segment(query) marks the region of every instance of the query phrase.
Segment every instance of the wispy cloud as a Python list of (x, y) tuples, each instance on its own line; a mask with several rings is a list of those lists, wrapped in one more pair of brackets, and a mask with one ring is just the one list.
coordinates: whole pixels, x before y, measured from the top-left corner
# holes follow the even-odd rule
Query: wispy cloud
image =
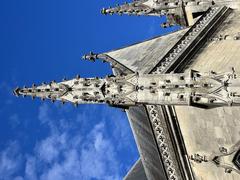
[(84, 178), (85, 179), (95, 178), (98, 179), (120, 179), (119, 176), (119, 163), (117, 159), (116, 158), (116, 151), (113, 144), (110, 139), (107, 139), (104, 135), (104, 125), (105, 124), (101, 123), (94, 127), (88, 138), (87, 138), (90, 143), (85, 142), (82, 149), (81, 154), (81, 171)]
[[(71, 179), (75, 180), (82, 179), (89, 179), (93, 178), (98, 179), (119, 179), (117, 158), (116, 160), (114, 152), (114, 147), (110, 140), (103, 137), (104, 124), (97, 124), (89, 134), (86, 138), (82, 145), (78, 142), (74, 142), (73, 143), (71, 139), (67, 139), (67, 136), (63, 135), (59, 136), (65, 140), (58, 141), (54, 141), (55, 137), (51, 137), (43, 141), (41, 145), (37, 147), (37, 152), (42, 155), (38, 156), (38, 161), (42, 161), (47, 168), (40, 172), (40, 179), (46, 180), (59, 179), (57, 180), (67, 179)], [(56, 143), (60, 143), (57, 147)]]
[(36, 163), (36, 158), (31, 156), (28, 156), (26, 161), (25, 168), (25, 179), (30, 180), (37, 180), (37, 179), (36, 169), (37, 171), (36, 166), (37, 161)]
[(7, 180), (11, 180), (12, 178), (15, 174), (20, 168), (21, 162), (22, 162), (22, 158), (20, 154), (18, 154), (18, 148), (19, 148), (17, 143), (15, 142), (11, 142), (6, 149), (3, 150), (0, 154), (0, 173), (1, 179)]
[[(18, 150), (18, 148), (9, 147), (4, 153), (1, 153), (1, 162), (4, 161), (5, 166), (0, 166), (0, 175), (5, 174), (7, 178), (19, 180), (22, 178), (28, 180), (64, 180), (66, 179), (77, 180), (81, 179), (86, 180), (95, 179), (100, 180), (105, 179), (117, 180), (122, 178), (122, 168), (125, 169), (130, 165), (126, 164), (124, 168), (122, 163), (119, 159), (118, 154), (120, 150), (132, 151), (130, 145), (132, 138), (130, 133), (125, 126), (128, 126), (127, 122), (123, 114), (119, 113), (116, 111), (112, 112), (106, 107), (101, 108), (94, 106), (91, 109), (91, 114), (87, 105), (78, 114), (70, 116), (66, 116), (59, 111), (46, 104), (42, 104), (39, 108), (38, 118), (42, 125), (49, 127), (49, 134), (44, 138), (35, 143), (35, 147), (33, 152), (24, 155), (25, 159), (22, 164), (25, 170), (23, 174), (19, 174), (18, 166), (23, 161), (19, 158), (13, 157), (6, 159), (9, 148)], [(122, 142), (118, 140), (122, 138)]]
[(68, 147), (65, 146), (68, 146), (66, 136), (66, 134), (60, 134), (62, 135), (54, 134), (53, 135), (48, 137), (40, 142), (36, 147), (36, 151), (39, 158), (40, 159), (45, 162), (47, 163), (51, 163), (56, 160), (59, 156), (59, 153)]

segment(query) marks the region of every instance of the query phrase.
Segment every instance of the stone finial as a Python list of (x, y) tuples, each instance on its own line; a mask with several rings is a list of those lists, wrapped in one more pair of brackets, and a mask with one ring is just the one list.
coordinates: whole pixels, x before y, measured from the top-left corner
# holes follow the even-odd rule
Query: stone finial
[(22, 95), (20, 93), (20, 88), (18, 86), (13, 92), (14, 95), (18, 97), (18, 96)]
[(82, 59), (92, 61), (96, 61), (94, 60), (98, 59), (98, 54), (96, 54), (92, 52), (90, 52), (90, 53), (83, 56)]
[(139, 1), (134, 1), (131, 3), (127, 3), (127, 2), (121, 5), (117, 4), (115, 7), (103, 8), (101, 11), (101, 13), (105, 15), (109, 14), (110, 15), (116, 14), (123, 15), (121, 14), (134, 15), (147, 15), (151, 13), (154, 13), (154, 8), (153, 8), (148, 5), (144, 3), (148, 1), (149, 0), (143, 0)]
[(190, 156), (190, 160), (191, 160), (197, 163), (208, 162), (208, 160), (207, 156), (198, 154), (195, 154)]

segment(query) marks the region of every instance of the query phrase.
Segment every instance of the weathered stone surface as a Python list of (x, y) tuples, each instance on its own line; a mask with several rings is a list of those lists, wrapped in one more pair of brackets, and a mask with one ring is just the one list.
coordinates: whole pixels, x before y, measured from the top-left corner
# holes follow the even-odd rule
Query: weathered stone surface
[(182, 26), (189, 26), (193, 25), (196, 21), (202, 14), (205, 11), (210, 7), (219, 6), (226, 6), (235, 9), (240, 9), (240, 4), (239, 0), (232, 0), (228, 1), (220, 0), (192, 0), (193, 1), (185, 0), (181, 1), (167, 0), (136, 0), (131, 3), (126, 3), (122, 5), (118, 5), (115, 7), (103, 8), (101, 12), (106, 15), (107, 14), (111, 15), (116, 14), (122, 15), (123, 14), (134, 15), (159, 16), (163, 16), (163, 15), (167, 16), (168, 22), (162, 24), (162, 27), (166, 27), (170, 26), (174, 24), (178, 24)]
[(141, 163), (141, 159), (137, 160), (136, 162), (125, 177), (124, 176), (124, 180), (147, 180), (147, 177), (146, 177), (142, 162)]
[[(165, 108), (160, 106), (148, 105), (149, 106), (129, 107), (127, 113), (140, 155), (141, 161), (138, 161), (129, 174), (129, 177), (136, 177), (141, 174), (142, 178), (146, 178), (152, 180), (163, 180), (167, 179), (176, 180), (187, 179), (191, 180), (195, 179), (208, 180), (235, 180), (239, 179), (239, 172), (236, 165), (236, 157), (240, 157), (239, 153), (240, 129), (239, 112), (239, 107), (231, 107), (211, 109), (205, 110), (196, 108), (176, 107), (176, 113), (170, 112), (171, 106), (165, 106), (170, 108)], [(172, 1), (167, 2), (142, 0), (144, 3), (144, 8), (150, 7), (156, 3), (167, 10), (167, 14), (168, 18), (172, 16), (174, 22), (193, 24), (192, 28), (184, 29), (174, 33), (156, 38), (124, 48), (101, 54), (101, 57), (115, 66), (113, 69), (116, 74), (127, 74), (137, 72), (141, 74), (148, 73), (168, 73), (172, 71), (180, 72), (187, 67), (204, 72), (211, 70), (219, 72), (224, 72), (229, 71), (231, 67), (234, 67), (237, 73), (240, 73), (240, 15), (239, 11), (240, 5), (240, 0), (222, 1), (223, 0), (210, 1), (184, 1), (176, 8), (176, 2)], [(53, 91), (52, 94), (56, 95), (56, 90), (62, 94), (73, 90), (65, 86), (58, 87), (55, 82), (52, 82)], [(203, 18), (202, 24), (198, 24), (198, 17), (203, 14), (207, 16)], [(75, 96), (69, 95), (66, 100), (76, 102)], [(90, 99), (91, 103), (99, 102), (99, 98)], [(165, 58), (166, 54), (173, 58), (172, 62)], [(78, 82), (74, 80), (69, 82), (71, 86)], [(173, 18), (181, 16), (180, 22)], [(226, 7), (217, 8), (217, 5), (226, 5)], [(235, 10), (229, 15), (230, 10), (229, 6)], [(57, 100), (56, 96), (51, 97), (52, 101)], [(101, 96), (101, 102), (104, 102), (104, 96)], [(213, 16), (207, 13), (212, 10)], [(150, 16), (153, 9), (150, 8), (149, 10)], [(164, 71), (156, 71), (161, 67)], [(86, 79), (87, 87), (90, 80)], [(178, 43), (185, 44), (184, 48)], [(182, 7), (186, 11), (184, 16)], [(215, 17), (214, 10), (218, 11)], [(19, 94), (19, 89), (14, 92)], [(85, 102), (85, 97), (80, 97)], [(217, 29), (215, 33), (211, 35), (215, 29)], [(225, 174), (232, 171), (233, 170), (232, 174)], [(47, 87), (52, 91), (50, 85)], [(194, 177), (191, 174), (193, 169)], [(177, 66), (182, 66), (176, 70)], [(84, 90), (91, 91), (89, 88)], [(191, 160), (191, 166), (188, 164)], [(89, 92), (85, 92), (84, 96)], [(190, 59), (191, 64), (188, 63)]]
[[(219, 154), (219, 148), (224, 147), (228, 149), (238, 143), (240, 139), (240, 109), (237, 107), (228, 107), (206, 110), (193, 108), (179, 107), (176, 106), (176, 110), (181, 129), (189, 156), (198, 153), (196, 154), (204, 155), (208, 157)], [(193, 62), (190, 68), (202, 71), (214, 70), (223, 72), (233, 67), (235, 68), (237, 72), (240, 72), (240, 41), (238, 38), (240, 30), (240, 15), (239, 11), (234, 11), (224, 22), (218, 29), (209, 39), (209, 40), (199, 52), (192, 59)], [(225, 173), (224, 168), (217, 167), (214, 163), (206, 162), (199, 163), (192, 161), (191, 163), (196, 179), (207, 180), (211, 179), (222, 180), (238, 180), (240, 176), (239, 174), (233, 171), (231, 174)]]
[(129, 120), (137, 146), (140, 156), (145, 172), (147, 178), (151, 180), (156, 180), (160, 179), (163, 180), (167, 179), (160, 154), (158, 148), (151, 125), (149, 117), (145, 107), (141, 106), (142, 107), (131, 107), (126, 111), (128, 116)]
[(184, 34), (188, 29), (184, 29), (167, 35), (158, 37), (141, 43), (134, 44), (134, 45), (123, 48), (106, 53), (107, 54), (111, 57), (120, 62), (130, 69), (131, 69), (136, 72), (136, 71), (142, 73), (149, 71), (153, 68), (176, 43)]

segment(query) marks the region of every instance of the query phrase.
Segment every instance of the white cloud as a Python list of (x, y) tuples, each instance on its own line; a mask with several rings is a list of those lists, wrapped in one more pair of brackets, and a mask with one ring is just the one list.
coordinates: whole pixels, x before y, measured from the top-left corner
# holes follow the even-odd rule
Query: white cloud
[(37, 158), (30, 156), (28, 156), (27, 159), (25, 167), (25, 179), (30, 180), (37, 180), (36, 167), (36, 162), (37, 164), (36, 159)]
[(100, 179), (120, 179), (118, 170), (119, 164), (118, 160), (116, 158), (116, 154), (114, 146), (110, 139), (105, 138), (103, 134), (104, 126), (105, 125), (101, 123), (101, 124), (96, 125), (92, 131), (87, 139), (90, 143), (85, 144), (82, 150), (81, 155), (81, 171), (84, 178), (85, 179), (89, 179), (93, 178)]
[(44, 104), (40, 106), (39, 109), (38, 118), (40, 121), (40, 122), (44, 124), (45, 123), (49, 123), (51, 120), (49, 116), (49, 108), (47, 104), (46, 103), (42, 103)]
[(11, 177), (19, 170), (21, 163), (21, 156), (22, 155), (18, 154), (18, 144), (15, 142), (11, 142), (7, 148), (1, 152), (0, 153), (0, 177), (5, 180), (12, 179)]
[(80, 161), (78, 152), (74, 149), (72, 149), (67, 151), (66, 151), (64, 155), (64, 160), (61, 162), (56, 162), (52, 165), (50, 169), (47, 170), (41, 175), (40, 179), (43, 180), (55, 180), (55, 179), (59, 180), (63, 180), (68, 179), (74, 180), (83, 179), (80, 177), (82, 177), (80, 173)]
[[(51, 164), (41, 172), (40, 171), (40, 176), (42, 180), (67, 179), (77, 180), (80, 179), (87, 180), (92, 178), (99, 179), (115, 179), (119, 179), (118, 164), (115, 151), (113, 144), (110, 139), (104, 137), (103, 133), (104, 129), (104, 123), (96, 124), (93, 129), (86, 138), (85, 140), (81, 145), (78, 141), (74, 142), (65, 135), (63, 134), (59, 136), (54, 135), (42, 141), (37, 147), (37, 152), (39, 155), (37, 161), (46, 163)], [(75, 139), (76, 137), (72, 138)]]
[[(107, 136), (105, 132), (106, 128), (105, 123), (105, 119), (108, 119), (106, 115), (99, 117), (99, 124), (91, 124), (90, 128), (90, 132), (86, 133), (83, 135), (81, 131), (74, 134), (69, 130), (73, 125), (63, 125), (69, 123), (68, 119), (61, 117), (61, 120), (59, 121), (50, 117), (51, 111), (50, 107), (46, 104), (43, 104), (39, 109), (38, 119), (44, 124), (50, 125), (50, 135), (36, 144), (35, 149), (35, 153), (27, 158), (25, 173), (25, 178), (28, 179), (54, 180), (56, 179), (60, 180), (64, 179), (79, 180), (79, 179), (88, 180), (93, 178), (101, 180), (102, 179), (107, 179), (116, 180), (120, 179), (119, 168), (119, 163), (116, 157), (116, 150), (112, 138)], [(87, 123), (81, 128), (87, 128), (92, 119), (96, 118), (94, 114), (88, 114), (89, 109), (86, 109), (83, 113), (76, 115), (75, 124), (82, 125), (83, 122)], [(94, 110), (96, 113), (97, 109)]]
[(40, 159), (47, 163), (51, 163), (53, 161), (58, 158), (59, 154), (59, 153), (62, 148), (61, 146), (65, 143), (65, 136), (63, 135), (59, 136), (55, 135), (48, 137), (40, 142), (37, 146), (36, 149), (38, 150), (36, 150)]
[[(2, 152), (0, 161), (6, 165), (0, 165), (0, 174), (7, 174), (8, 179), (22, 180), (22, 175), (24, 180), (63, 180), (67, 179), (76, 180), (88, 180), (92, 179), (101, 180), (116, 180), (121, 179), (120, 170), (122, 164), (117, 156), (118, 148), (122, 145), (122, 149), (129, 149), (129, 144), (120, 142), (116, 143), (118, 138), (124, 138), (123, 141), (129, 141), (129, 136), (124, 126), (128, 124), (120, 125), (122, 116), (118, 117), (117, 113), (112, 114), (106, 107), (99, 110), (95, 107), (91, 108), (91, 113), (89, 113), (89, 107), (83, 110), (79, 114), (73, 115), (69, 118), (60, 113), (54, 111), (51, 107), (46, 104), (40, 105), (38, 118), (42, 125), (49, 127), (49, 134), (44, 138), (36, 142), (33, 153), (25, 154), (25, 160), (24, 164), (25, 174), (17, 174), (21, 160), (15, 157), (6, 159), (7, 155)], [(98, 115), (98, 120), (96, 122), (96, 112)], [(110, 133), (115, 132), (114, 135)]]

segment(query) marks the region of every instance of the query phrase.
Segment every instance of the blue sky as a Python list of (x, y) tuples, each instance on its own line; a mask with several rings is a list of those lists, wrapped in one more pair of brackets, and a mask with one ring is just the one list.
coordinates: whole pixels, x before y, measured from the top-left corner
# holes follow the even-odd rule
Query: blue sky
[(17, 86), (30, 85), (34, 83), (39, 84), (44, 81), (49, 82), (53, 80), (60, 81), (63, 77), (72, 78), (79, 74), (84, 77), (103, 76), (112, 73), (108, 64), (86, 62), (79, 59), (84, 54), (90, 51), (97, 52), (104, 52), (144, 40), (167, 32), (172, 29), (161, 29), (159, 24), (165, 20), (155, 17), (104, 16), (100, 14), (100, 9), (117, 3), (121, 4), (125, 1), (71, 0), (43, 0), (39, 1), (27, 0), (22, 1), (16, 0), (0, 0), (0, 44), (1, 48), (0, 95), (1, 102), (0, 109), (0, 180), (53, 180), (71, 179), (76, 180), (121, 179), (139, 157), (126, 115), (122, 111), (103, 105), (83, 105), (77, 108), (68, 104), (63, 106), (58, 103), (52, 104), (47, 101), (43, 103), (39, 100), (17, 98), (12, 95), (12, 90)]

